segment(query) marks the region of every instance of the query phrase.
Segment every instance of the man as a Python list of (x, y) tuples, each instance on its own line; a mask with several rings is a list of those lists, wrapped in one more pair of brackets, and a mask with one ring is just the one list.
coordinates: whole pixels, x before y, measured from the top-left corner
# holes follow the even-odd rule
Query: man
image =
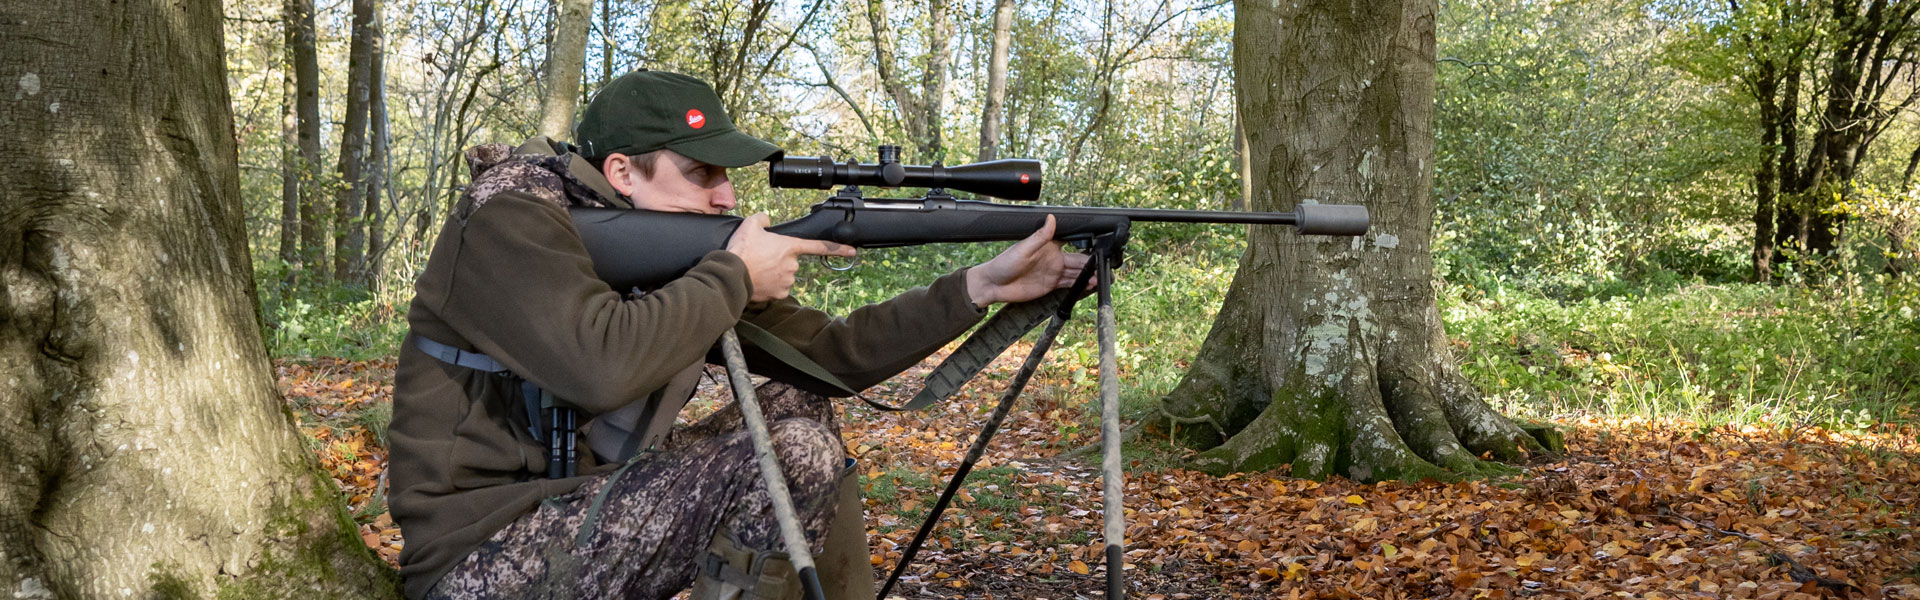
[[(911, 366), (972, 326), (992, 303), (1029, 300), (1071, 283), (1086, 262), (1051, 243), (1053, 223), (991, 260), (836, 320), (788, 298), (801, 255), (852, 256), (852, 248), (769, 233), (765, 214), (749, 216), (727, 243), (678, 279), (652, 291), (615, 291), (599, 280), (565, 210), (571, 205), (719, 214), (736, 206), (728, 170), (774, 158), (780, 149), (736, 130), (709, 85), (684, 75), (641, 70), (613, 81), (589, 103), (576, 130), (577, 156), (541, 138), (512, 151), (499, 144), (469, 150), (474, 180), (448, 219), (421, 276), (408, 315), (411, 331), (401, 352), (392, 427), (391, 510), (407, 537), (400, 567), (409, 598), (620, 597), (665, 599), (695, 581), (695, 598), (778, 598), (795, 588), (748, 439), (733, 406), (690, 428), (672, 429), (673, 418), (698, 384), (704, 357), (723, 332), (744, 320), (783, 340), (854, 389), (866, 388)], [(760, 390), (774, 444), (813, 551), (820, 553), (838, 498), (858, 509), (833, 406), (822, 397), (772, 382)], [(575, 476), (550, 479), (536, 399), (574, 408), (591, 419)], [(838, 546), (859, 554), (857, 579), (872, 584), (858, 512), (848, 516), (855, 538)]]

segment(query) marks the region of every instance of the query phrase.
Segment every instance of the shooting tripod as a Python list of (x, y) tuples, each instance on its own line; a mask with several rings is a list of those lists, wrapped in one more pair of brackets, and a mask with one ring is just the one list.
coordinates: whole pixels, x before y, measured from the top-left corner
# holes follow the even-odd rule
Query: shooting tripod
[[(1058, 302), (1045, 328), (952, 477), (875, 599), (884, 600), (906, 569), (984, 451), (1072, 313), (1072, 308), (1091, 285), (1098, 297), (1097, 324), (1100, 349), (1100, 383), (1102, 435), (1103, 505), (1107, 599), (1124, 598), (1124, 518), (1121, 506), (1124, 481), (1120, 450), (1118, 380), (1115, 345), (1116, 328), (1111, 293), (1112, 271), (1118, 265), (1129, 232), (1124, 225), (1114, 232), (1074, 243), (1089, 255), (1092, 268), (1084, 270), (1073, 286), (1028, 303)], [(736, 335), (730, 330), (722, 340), (735, 397), (740, 404), (745, 423), (752, 434), (763, 478), (771, 497), (788, 554), (810, 600), (825, 600), (784, 480), (772, 451), (766, 424), (756, 401)], [(1001, 341), (986, 341), (995, 336), (995, 323), (991, 321), (964, 344), (963, 348), (987, 344), (994, 355), (1031, 328), (1034, 323), (1020, 323), (1018, 316), (1008, 322), (1018, 333)], [(979, 361), (972, 365), (956, 367), (966, 372), (960, 379), (968, 378), (985, 364)], [(1027, 307), (1016, 305), (1003, 308), (994, 321)], [(953, 358), (938, 371), (946, 371)]]

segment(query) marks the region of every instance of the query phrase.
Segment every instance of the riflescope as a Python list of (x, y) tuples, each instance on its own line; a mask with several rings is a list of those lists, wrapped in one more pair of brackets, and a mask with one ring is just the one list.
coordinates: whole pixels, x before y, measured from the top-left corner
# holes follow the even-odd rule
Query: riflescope
[(1043, 176), (1043, 163), (1034, 159), (1004, 159), (951, 166), (935, 165), (907, 165), (900, 162), (900, 146), (882, 145), (879, 149), (879, 161), (876, 165), (851, 162), (837, 163), (830, 157), (807, 157), (789, 156), (770, 162), (769, 181), (771, 186), (781, 188), (830, 189), (838, 185), (862, 186), (938, 188), (967, 192), (1009, 200), (1035, 200), (1039, 198)]

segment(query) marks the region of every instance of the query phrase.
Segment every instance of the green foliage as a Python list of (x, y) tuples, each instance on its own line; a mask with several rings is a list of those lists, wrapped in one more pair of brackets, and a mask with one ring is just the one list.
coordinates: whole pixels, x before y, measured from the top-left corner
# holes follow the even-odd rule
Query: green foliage
[(287, 265), (276, 260), (256, 262), (255, 271), (264, 336), (270, 353), (278, 357), (339, 357), (361, 360), (395, 355), (407, 328), (404, 318), (405, 306), (395, 293), (377, 295), (364, 289), (325, 283), (309, 290), (286, 283)]
[(1455, 340), (1467, 347), (1457, 355), (1465, 372), (1502, 409), (1513, 413), (1546, 416), (1585, 411), (1682, 418), (1704, 423), (1765, 421), (1779, 423), (1809, 421), (1845, 428), (1863, 419), (1894, 420), (1920, 402), (1920, 285), (1871, 279), (1851, 284), (1820, 287), (1692, 284), (1667, 288), (1644, 288), (1631, 295), (1562, 302), (1510, 287), (1479, 293), (1457, 290), (1446, 298), (1443, 315)]
[(1739, 211), (1722, 207), (1735, 199), (1740, 184), (1742, 132), (1705, 117), (1714, 110), (1730, 115), (1729, 106), (1693, 106), (1704, 90), (1658, 59), (1675, 28), (1636, 1), (1518, 3), (1498, 0), (1444, 3), (1440, 10), (1435, 192), (1440, 277), (1469, 279), (1476, 285), (1525, 286), (1563, 296), (1590, 293), (1596, 284), (1640, 275), (1643, 257), (1660, 248), (1688, 248), (1701, 227), (1730, 224)]

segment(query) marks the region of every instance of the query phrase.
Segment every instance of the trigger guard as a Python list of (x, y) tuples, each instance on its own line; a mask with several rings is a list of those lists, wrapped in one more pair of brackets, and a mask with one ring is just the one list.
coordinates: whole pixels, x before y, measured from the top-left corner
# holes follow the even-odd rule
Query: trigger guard
[(819, 258), (822, 264), (830, 270), (837, 272), (844, 272), (852, 269), (859, 264), (860, 259), (858, 255), (845, 259), (845, 264), (841, 265), (837, 265), (833, 262), (836, 257), (830, 256), (820, 256)]

